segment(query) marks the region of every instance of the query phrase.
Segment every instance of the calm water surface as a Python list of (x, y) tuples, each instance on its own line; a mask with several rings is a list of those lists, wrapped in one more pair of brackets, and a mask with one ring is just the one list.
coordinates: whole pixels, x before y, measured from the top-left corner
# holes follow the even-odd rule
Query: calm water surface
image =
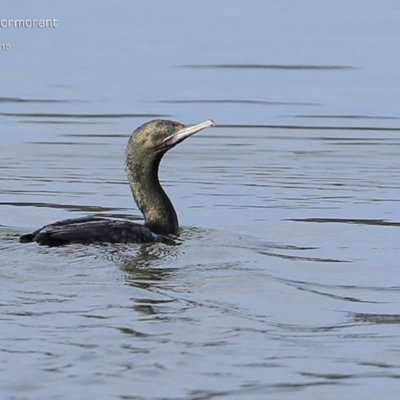
[[(1, 43), (11, 43), (11, 51), (1, 51), (0, 96), (0, 309), (0, 391), (2, 399), (238, 399), (278, 399), (397, 398), (400, 387), (400, 279), (398, 274), (400, 247), (400, 157), (399, 24), (400, 5), (395, 2), (326, 2), (285, 0), (275, 4), (255, 0), (249, 4), (199, 3), (152, 1), (143, 4), (96, 2), (19, 9), (13, 2), (4, 7), (1, 18), (58, 18), (59, 29), (1, 29)], [(178, 212), (182, 231), (175, 244), (72, 246), (52, 248), (18, 244), (19, 235), (51, 221), (88, 214), (140, 220), (141, 215), (133, 203), (124, 173), (123, 155), (128, 137), (134, 128), (152, 118), (169, 118), (192, 124), (211, 117), (218, 127), (203, 131), (168, 153), (162, 164), (161, 179)]]

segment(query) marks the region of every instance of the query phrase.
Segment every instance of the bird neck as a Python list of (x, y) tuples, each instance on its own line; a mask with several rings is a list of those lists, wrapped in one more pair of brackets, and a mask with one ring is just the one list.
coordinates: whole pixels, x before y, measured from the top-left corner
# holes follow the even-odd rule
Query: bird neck
[(127, 154), (126, 159), (126, 170), (132, 194), (137, 205), (144, 217), (145, 224), (153, 233), (165, 235), (172, 234), (177, 234), (179, 228), (177, 215), (170, 200), (160, 184), (158, 176), (159, 165), (163, 155), (155, 155)]

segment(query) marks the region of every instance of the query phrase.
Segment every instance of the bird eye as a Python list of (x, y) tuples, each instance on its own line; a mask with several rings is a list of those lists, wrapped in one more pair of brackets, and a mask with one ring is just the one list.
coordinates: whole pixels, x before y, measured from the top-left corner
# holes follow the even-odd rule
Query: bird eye
[(167, 127), (165, 130), (165, 134), (167, 135), (171, 135), (173, 131), (174, 130), (170, 127)]

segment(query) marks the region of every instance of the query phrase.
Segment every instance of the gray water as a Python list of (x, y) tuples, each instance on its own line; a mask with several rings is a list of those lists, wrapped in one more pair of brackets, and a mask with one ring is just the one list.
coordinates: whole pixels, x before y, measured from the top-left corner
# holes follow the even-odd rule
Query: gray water
[[(12, 48), (1, 51), (0, 136), (0, 321), (0, 399), (9, 399), (313, 399), (397, 399), (400, 388), (400, 304), (399, 245), (400, 209), (400, 51), (400, 3), (366, 1), (190, 2), (161, 0), (144, 2), (109, 2), (25, 3), (23, 11), (15, 1), (2, 5), (1, 19), (58, 18), (58, 28), (0, 28), (1, 42)], [(44, 247), (18, 243), (19, 235), (58, 219), (88, 215), (141, 219), (125, 180), (123, 155), (131, 131), (146, 120), (165, 117), (192, 124), (211, 117), (218, 125), (194, 136), (168, 153), (161, 166), (161, 179), (178, 212), (182, 232), (175, 244)]]

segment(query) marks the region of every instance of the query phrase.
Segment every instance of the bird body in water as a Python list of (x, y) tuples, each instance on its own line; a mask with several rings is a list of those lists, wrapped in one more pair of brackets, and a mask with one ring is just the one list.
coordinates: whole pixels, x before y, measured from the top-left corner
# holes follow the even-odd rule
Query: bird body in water
[(211, 119), (198, 124), (186, 126), (178, 122), (166, 120), (153, 120), (142, 125), (133, 132), (128, 142), (125, 157), (126, 172), (133, 197), (144, 218), (144, 225), (127, 221), (90, 216), (86, 217), (62, 220), (42, 227), (33, 232), (20, 237), (20, 243), (35, 242), (41, 245), (56, 246), (72, 243), (94, 243), (98, 242), (121, 243), (138, 243), (160, 241), (167, 235), (177, 235), (179, 227), (177, 215), (170, 200), (160, 184), (158, 177), (159, 164), (164, 154), (176, 145), (201, 130), (216, 125)]

